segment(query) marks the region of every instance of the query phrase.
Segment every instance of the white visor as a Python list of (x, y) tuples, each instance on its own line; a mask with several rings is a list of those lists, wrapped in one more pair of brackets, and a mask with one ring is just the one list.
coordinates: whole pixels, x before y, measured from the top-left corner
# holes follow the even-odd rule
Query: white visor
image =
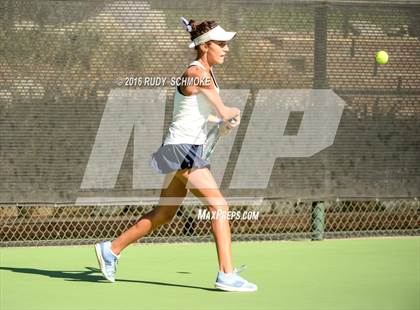
[(217, 41), (228, 41), (232, 39), (236, 34), (236, 32), (229, 32), (225, 31), (222, 27), (218, 26), (216, 26), (216, 27), (205, 33), (194, 39), (192, 43), (190, 45), (189, 43), (189, 48), (194, 48), (194, 47), (204, 43), (212, 40)]

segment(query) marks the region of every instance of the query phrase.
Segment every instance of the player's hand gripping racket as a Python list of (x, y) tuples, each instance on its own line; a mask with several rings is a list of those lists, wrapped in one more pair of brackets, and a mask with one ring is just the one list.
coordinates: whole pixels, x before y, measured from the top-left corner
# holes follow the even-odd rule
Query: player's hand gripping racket
[[(203, 147), (203, 158), (204, 160), (208, 160), (212, 154), (219, 139), (222, 136), (220, 127), (223, 123), (223, 120), (219, 120), (216, 126), (215, 126), (208, 132), (206, 140)], [(237, 119), (233, 118), (228, 121), (232, 124), (236, 123), (236, 120)]]

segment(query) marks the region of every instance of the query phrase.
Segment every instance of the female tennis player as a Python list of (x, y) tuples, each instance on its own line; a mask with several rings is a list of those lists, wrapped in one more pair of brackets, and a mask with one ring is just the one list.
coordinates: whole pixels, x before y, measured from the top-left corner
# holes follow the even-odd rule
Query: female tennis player
[[(212, 214), (222, 214), (228, 212), (228, 206), (219, 189), (209, 169), (211, 165), (202, 158), (207, 132), (207, 122), (223, 121), (221, 129), (223, 135), (240, 124), (240, 109), (226, 106), (222, 101), (219, 95), (219, 87), (215, 79), (212, 69), (214, 65), (222, 64), (229, 50), (227, 42), (235, 36), (236, 32), (227, 32), (213, 21), (205, 21), (201, 23), (181, 18), (182, 23), (191, 36), (192, 43), (188, 46), (195, 49), (197, 53), (196, 61), (191, 62), (182, 76), (187, 81), (200, 81), (200, 83), (184, 83), (177, 87), (174, 99), (173, 118), (167, 135), (162, 146), (153, 154), (151, 164), (154, 169), (160, 173), (166, 174), (159, 204), (155, 209), (141, 217), (137, 223), (114, 240), (101, 243), (95, 245), (96, 254), (103, 274), (108, 281), (114, 282), (117, 262), (121, 251), (128, 246), (160, 226), (171, 222), (186, 195), (190, 191), (204, 203)], [(211, 224), (212, 230), (216, 244), (219, 266), (215, 286), (221, 290), (249, 292), (257, 290), (257, 286), (247, 281), (238, 275), (238, 270), (233, 268), (231, 249), (231, 235), (229, 221), (225, 216), (212, 217)]]

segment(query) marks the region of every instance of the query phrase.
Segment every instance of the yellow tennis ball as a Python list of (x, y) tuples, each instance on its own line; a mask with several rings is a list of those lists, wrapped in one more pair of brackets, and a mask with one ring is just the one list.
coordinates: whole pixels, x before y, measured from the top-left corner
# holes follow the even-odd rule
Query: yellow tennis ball
[(387, 64), (389, 59), (388, 53), (384, 51), (379, 51), (378, 53), (377, 51), (375, 58), (377, 63), (380, 64)]

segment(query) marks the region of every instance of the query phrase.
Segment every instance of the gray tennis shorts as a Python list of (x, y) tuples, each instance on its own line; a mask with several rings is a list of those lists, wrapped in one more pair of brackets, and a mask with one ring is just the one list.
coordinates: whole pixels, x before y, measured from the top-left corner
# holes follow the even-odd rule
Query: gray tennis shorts
[(162, 174), (166, 174), (178, 170), (194, 168), (202, 168), (206, 167), (210, 169), (210, 165), (207, 161), (202, 158), (203, 154), (203, 145), (185, 144), (166, 144), (168, 145), (163, 145), (152, 155), (152, 159), (150, 164), (153, 169)]

